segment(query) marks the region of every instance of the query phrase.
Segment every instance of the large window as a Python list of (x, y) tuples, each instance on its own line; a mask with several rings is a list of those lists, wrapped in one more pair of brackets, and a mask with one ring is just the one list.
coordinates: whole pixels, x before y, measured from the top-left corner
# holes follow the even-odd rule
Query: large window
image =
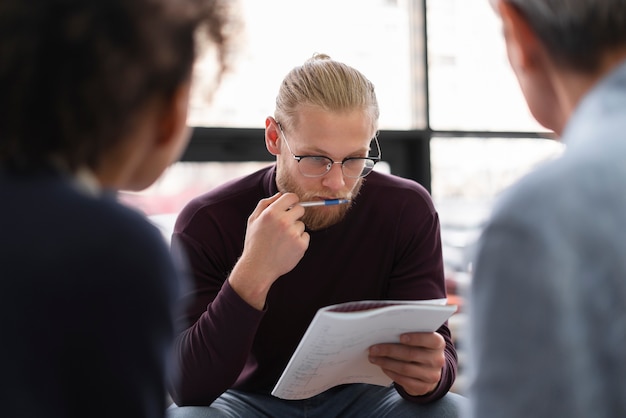
[(430, 126), (436, 130), (489, 131), (537, 131), (542, 129), (531, 117), (512, 71), (509, 66), (500, 30), (500, 23), (488, 0), (427, 0), (430, 104)]
[[(539, 138), (543, 129), (531, 117), (512, 71), (509, 67), (497, 17), (486, 0), (404, 0), (319, 0), (312, 2), (285, 0), (239, 0), (246, 29), (234, 70), (227, 76), (209, 104), (203, 80), (212, 76), (208, 61), (199, 61), (189, 124), (198, 127), (185, 162), (176, 164), (152, 187), (140, 193), (122, 195), (122, 199), (138, 207), (150, 216), (162, 215), (171, 220), (191, 198), (231, 178), (248, 173), (269, 163), (272, 157), (264, 150), (262, 129), (265, 117), (273, 114), (275, 97), (281, 80), (288, 71), (319, 51), (359, 68), (376, 86), (380, 107), (381, 146), (391, 172), (416, 178), (430, 189), (440, 212), (449, 264), (456, 269), (466, 265), (453, 259), (474, 236), (496, 195), (538, 163), (559, 154), (562, 146), (557, 142)], [(459, 230), (469, 230), (465, 238), (459, 238)]]
[[(405, 130), (426, 127), (426, 121), (423, 36), (411, 36), (411, 27), (422, 33), (423, 7), (416, 2), (381, 0), (319, 0), (310, 2), (287, 0), (240, 0), (245, 29), (244, 39), (234, 70), (225, 77), (224, 81), (209, 104), (205, 79), (211, 79), (210, 59), (198, 62), (189, 125), (197, 127), (224, 127), (234, 129), (263, 128), (266, 116), (273, 115), (275, 98), (280, 84), (287, 72), (316, 53), (323, 53), (358, 68), (375, 84), (381, 109), (380, 128), (385, 129)], [(190, 198), (230, 178), (247, 173), (269, 162), (182, 162), (171, 168), (150, 188), (140, 193), (122, 193), (122, 200), (138, 207), (150, 216), (161, 215), (159, 219), (172, 220), (167, 214), (176, 214)], [(263, 148), (262, 132), (254, 146)]]
[[(487, 0), (427, 0), (425, 5), (422, 0), (319, 0), (312, 2), (285, 0), (239, 0), (246, 29), (234, 71), (227, 76), (209, 105), (202, 75), (212, 74), (203, 61), (199, 62), (189, 125), (227, 128), (204, 138), (196, 137), (193, 142), (219, 140), (240, 148), (225, 156), (214, 152), (189, 152), (193, 162), (181, 163), (171, 169), (151, 188), (139, 194), (125, 194), (122, 198), (138, 205), (147, 213), (176, 213), (189, 198), (233, 176), (243, 174), (268, 163), (271, 156), (264, 151), (262, 133), (241, 130), (262, 129), (265, 117), (273, 113), (275, 96), (282, 78), (292, 67), (301, 63), (316, 52), (326, 53), (363, 71), (376, 84), (381, 110), (380, 126), (383, 157), (406, 156), (428, 173), (423, 182), (432, 190), (433, 196), (442, 206), (465, 199), (489, 199), (539, 161), (561, 151), (558, 143), (537, 138), (533, 133), (543, 129), (532, 119), (508, 64), (497, 18)], [(397, 159), (389, 161), (391, 171), (403, 174), (407, 161)], [(249, 158), (257, 163), (232, 162), (250, 148), (255, 148)], [(486, 134), (495, 131), (514, 134), (498, 138)], [(420, 144), (416, 153), (411, 142)], [(247, 135), (245, 147), (240, 137)]]
[(412, 83), (409, 23), (409, 9), (405, 1), (375, 0), (327, 0), (305, 1), (281, 0), (240, 0), (246, 28), (245, 39), (236, 70), (226, 78), (210, 106), (206, 104), (206, 96), (197, 90), (190, 122), (194, 126), (262, 127), (266, 116), (273, 114), (275, 97), (282, 79), (288, 71), (316, 53), (324, 53), (362, 70), (376, 86), (381, 109), (381, 128), (394, 129), (408, 129), (413, 127), (413, 113), (410, 87)]
[[(276, 93), (284, 74), (318, 51), (359, 68), (375, 84), (381, 109), (380, 140), (386, 170), (417, 180), (430, 189), (441, 218), (444, 259), (448, 272), (448, 281), (457, 287), (467, 284), (470, 278), (471, 249), (495, 198), (504, 189), (542, 161), (557, 156), (562, 150), (561, 143), (542, 138), (548, 136), (531, 116), (508, 63), (498, 21), (487, 0), (239, 0), (247, 34), (235, 70), (227, 77), (209, 105), (202, 77), (213, 74), (205, 61), (199, 62), (189, 124), (197, 128), (183, 162), (175, 164), (152, 187), (140, 193), (123, 193), (121, 198), (148, 214), (163, 230), (165, 238), (169, 237), (177, 212), (192, 198), (231, 178), (246, 174), (271, 162), (272, 158), (264, 149), (263, 130), (265, 117), (273, 114)], [(463, 316), (457, 314), (450, 321), (454, 335), (461, 325)], [(462, 366), (455, 390), (463, 392)]]

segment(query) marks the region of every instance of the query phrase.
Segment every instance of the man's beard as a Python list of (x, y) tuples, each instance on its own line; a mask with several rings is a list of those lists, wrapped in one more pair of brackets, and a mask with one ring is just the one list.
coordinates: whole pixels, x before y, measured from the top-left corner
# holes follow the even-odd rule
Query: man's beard
[[(352, 205), (352, 202), (345, 204), (326, 206), (307, 207), (304, 214), (300, 220), (304, 223), (307, 229), (314, 231), (323, 229), (338, 223), (345, 218)], [(302, 190), (288, 173), (278, 170), (276, 180), (277, 186), (279, 191), (284, 193), (289, 192), (297, 194), (301, 201), (313, 200), (320, 196), (331, 196), (335, 198), (352, 200), (357, 196), (362, 186), (364, 178), (360, 178), (352, 190), (344, 196), (335, 196), (334, 193), (321, 191), (315, 192), (306, 192)]]

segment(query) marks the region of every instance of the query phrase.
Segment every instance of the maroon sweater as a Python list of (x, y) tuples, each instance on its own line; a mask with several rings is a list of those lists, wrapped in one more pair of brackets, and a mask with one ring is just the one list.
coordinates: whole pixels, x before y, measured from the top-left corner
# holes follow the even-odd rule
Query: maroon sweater
[[(177, 221), (172, 240), (172, 251), (183, 251), (188, 259), (192, 284), (185, 301), (187, 308), (180, 325), (184, 330), (177, 339), (176, 348), (179, 375), (170, 390), (177, 405), (208, 405), (228, 388), (267, 393), (271, 391), (317, 310), (323, 306), (349, 301), (372, 299), (415, 300), (446, 297), (438, 216), (427, 191), (414, 181), (374, 172), (367, 177), (346, 218), (341, 222), (323, 230), (311, 232), (310, 245), (303, 258), (292, 271), (276, 280), (269, 292), (264, 312), (254, 309), (239, 297), (228, 284), (227, 276), (242, 253), (247, 220), (259, 201), (276, 193), (274, 166), (270, 166), (250, 175), (223, 185), (195, 199), (184, 208)], [(411, 397), (398, 387), (399, 394), (412, 401), (423, 403), (438, 399), (447, 393), (456, 376), (457, 358), (448, 327), (445, 323), (438, 331), (446, 339), (446, 362), (439, 388), (429, 396)]]

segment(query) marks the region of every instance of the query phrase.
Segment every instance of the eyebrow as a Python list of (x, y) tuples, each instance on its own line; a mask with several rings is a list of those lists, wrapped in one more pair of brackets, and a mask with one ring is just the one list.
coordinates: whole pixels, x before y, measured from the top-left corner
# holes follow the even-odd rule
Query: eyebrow
[[(311, 148), (307, 151), (303, 151), (298, 155), (303, 156), (322, 156), (330, 158), (330, 154), (318, 148)], [(341, 159), (347, 158), (358, 157), (366, 157), (370, 150), (371, 151), (370, 147), (365, 147), (361, 149), (353, 151), (346, 156)], [(360, 155), (364, 153), (364, 156)]]

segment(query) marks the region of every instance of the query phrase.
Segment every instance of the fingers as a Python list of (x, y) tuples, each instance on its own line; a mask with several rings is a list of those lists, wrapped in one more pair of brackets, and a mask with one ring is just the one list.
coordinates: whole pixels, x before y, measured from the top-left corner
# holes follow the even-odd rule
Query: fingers
[(420, 370), (415, 366), (405, 364), (403, 365), (398, 365), (402, 367), (400, 373), (391, 367), (382, 368), (383, 372), (397, 384), (401, 386), (407, 393), (413, 396), (422, 396), (427, 394), (436, 389), (441, 378), (441, 370), (432, 370), (428, 371)]
[(441, 335), (434, 333), (410, 333), (402, 335), (400, 343), (377, 344), (369, 348), (369, 361), (377, 365), (395, 382), (404, 388), (410, 395), (423, 395), (435, 389), (441, 377), (442, 370), (445, 365), (445, 341)]
[(297, 205), (299, 199), (297, 195), (293, 193), (280, 193), (280, 192), (270, 197), (260, 200), (255, 209), (249, 218), (249, 220), (256, 220), (263, 212), (270, 210), (275, 212), (275, 213), (290, 212), (287, 218), (291, 220), (296, 220), (302, 217), (305, 209)]
[(430, 332), (426, 333), (409, 333), (401, 335), (401, 343), (395, 343), (377, 344), (370, 347), (369, 355), (373, 358), (387, 358), (409, 363), (420, 364), (425, 367), (436, 368), (441, 368), (445, 363), (445, 357), (444, 353), (445, 347), (445, 341), (441, 335), (435, 332)]
[(292, 270), (304, 255), (308, 248), (310, 237), (305, 230), (305, 224), (298, 219), (304, 214), (304, 208), (294, 206), (299, 200), (296, 194), (290, 193), (278, 194), (260, 201), (253, 212), (249, 217), (242, 254), (232, 271), (229, 277), (230, 284), (237, 293), (252, 306), (258, 309), (262, 309), (268, 292), (275, 280), (282, 275)]
[[(370, 351), (370, 362), (381, 367), (382, 371), (412, 396), (419, 396), (424, 395), (434, 390), (438, 385), (441, 378), (442, 370), (445, 363), (445, 358), (442, 352), (439, 356), (426, 349), (406, 346), (399, 344), (394, 345), (388, 344), (374, 346)], [(405, 357), (409, 357), (417, 361), (407, 361)]]
[(281, 197), (284, 196), (279, 192), (274, 195), (268, 198), (263, 199), (259, 201), (255, 209), (251, 215), (250, 218), (252, 219), (256, 219), (264, 211)]
[(301, 259), (309, 245), (310, 237), (306, 231), (304, 223), (299, 220), (304, 213), (304, 208), (296, 206), (299, 200), (296, 194), (290, 193), (280, 194), (261, 200), (249, 218), (241, 260), (245, 260), (250, 270), (254, 269), (256, 278), (262, 276), (262, 280), (272, 282), (279, 276), (289, 272)]
[(409, 370), (417, 370), (414, 366), (424, 370), (428, 369), (439, 370), (445, 365), (445, 356), (443, 351), (426, 349), (398, 344), (380, 344), (370, 348), (369, 354), (369, 358), (372, 363), (387, 367), (399, 373), (407, 372)]
[(438, 351), (443, 352), (445, 349), (445, 340), (442, 335), (436, 332), (413, 332), (400, 335), (400, 343), (396, 343), (378, 344), (371, 347), (376, 348), (380, 350), (378, 355), (382, 355), (403, 358), (411, 361), (410, 354), (420, 352), (419, 350), (415, 351), (410, 348), (419, 348), (426, 350)]
[(400, 339), (401, 343), (407, 345), (417, 347), (421, 347), (436, 350), (441, 349), (441, 350), (445, 349), (445, 340), (442, 335), (436, 332), (414, 332), (412, 333), (406, 333), (401, 335)]

